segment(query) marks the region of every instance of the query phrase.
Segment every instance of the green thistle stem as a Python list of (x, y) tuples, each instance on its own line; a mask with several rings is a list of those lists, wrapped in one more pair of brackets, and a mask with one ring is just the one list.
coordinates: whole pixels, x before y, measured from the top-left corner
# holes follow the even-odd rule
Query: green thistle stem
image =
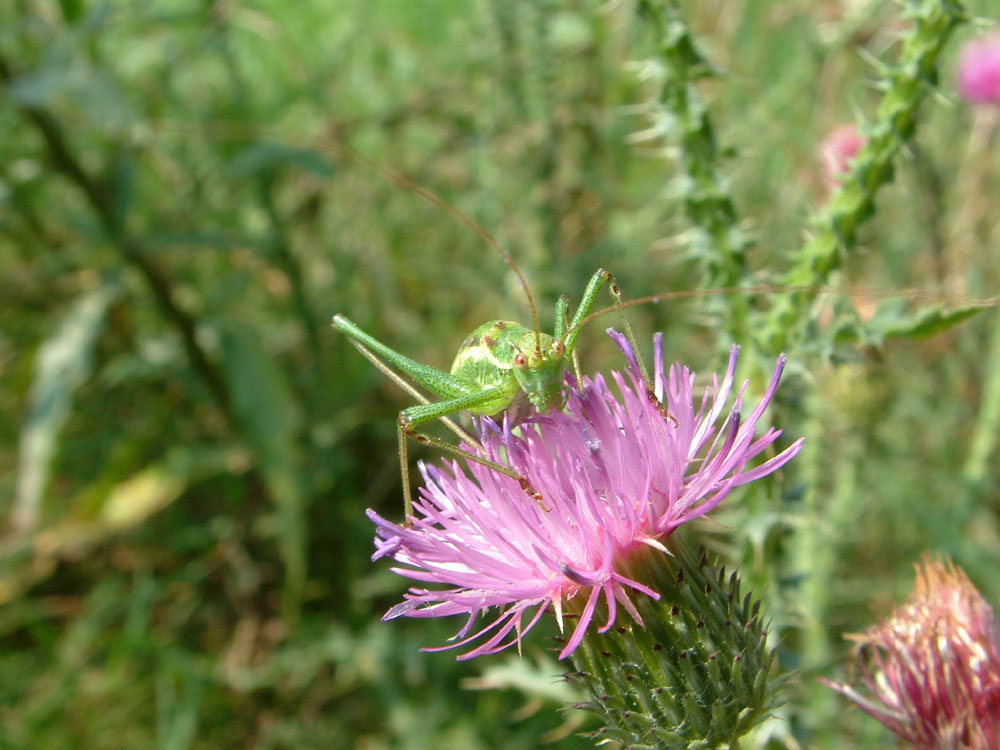
[[(936, 84), (938, 59), (953, 30), (966, 18), (963, 6), (953, 0), (910, 0), (904, 4), (904, 15), (914, 23), (903, 35), (897, 64), (883, 66), (877, 85), (884, 93), (873, 120), (860, 129), (868, 141), (853, 163), (853, 167), (831, 199), (812, 221), (813, 237), (796, 255), (793, 266), (783, 279), (784, 284), (798, 288), (820, 288), (841, 264), (846, 253), (855, 247), (858, 228), (873, 214), (876, 193), (893, 178), (893, 162), (900, 149), (914, 137), (918, 108)], [(817, 292), (800, 291), (783, 296), (773, 308), (762, 330), (761, 347), (764, 352), (785, 351), (806, 326), (806, 310)]]
[[(773, 653), (766, 647), (766, 630), (759, 604), (749, 594), (741, 596), (739, 578), (709, 564), (703, 550), (693, 554), (675, 535), (668, 542), (674, 557), (652, 550), (638, 550), (622, 572), (652, 587), (662, 595), (659, 601), (641, 595), (634, 599), (645, 626), (620, 618), (622, 624), (602, 635), (592, 628), (572, 658), (577, 671), (566, 675), (569, 681), (586, 686), (592, 699), (578, 707), (600, 715), (606, 724), (594, 737), (619, 741), (632, 748), (736, 748), (739, 738), (768, 715), (775, 704), (780, 679), (772, 679)], [(594, 622), (603, 621), (600, 612)]]
[[(727, 288), (739, 285), (747, 277), (746, 250), (751, 242), (739, 228), (736, 208), (729, 191), (728, 181), (720, 167), (721, 156), (710, 117), (697, 85), (698, 80), (713, 75), (712, 67), (698, 51), (675, 0), (641, 0), (639, 7), (655, 32), (658, 41), (656, 67), (660, 84), (657, 100), (648, 105), (651, 125), (648, 131), (654, 138), (665, 137), (676, 144), (682, 177), (678, 180), (687, 219), (695, 229), (691, 250), (707, 270), (706, 287)], [(727, 319), (727, 329), (735, 341), (743, 341), (748, 307), (744, 296), (738, 295), (717, 307), (717, 313)]]
[(984, 479), (988, 476), (990, 465), (990, 456), (995, 452), (1000, 424), (1000, 316), (994, 316), (994, 330), (987, 363), (983, 370), (986, 378), (984, 389), (967, 458), (963, 467), (962, 474), (969, 491), (970, 500), (966, 505), (972, 505), (979, 496)]

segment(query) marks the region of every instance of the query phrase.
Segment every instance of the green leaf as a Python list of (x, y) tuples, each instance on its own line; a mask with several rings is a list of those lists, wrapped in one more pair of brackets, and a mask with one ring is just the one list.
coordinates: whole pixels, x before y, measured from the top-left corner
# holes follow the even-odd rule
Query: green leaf
[(943, 332), (967, 320), (981, 311), (992, 307), (992, 305), (978, 303), (951, 308), (939, 305), (924, 308), (907, 315), (882, 315), (882, 307), (865, 328), (885, 339), (896, 338), (918, 339), (927, 338)]
[(83, 11), (83, 5), (82, 0), (60, 0), (59, 4), (65, 21), (71, 24), (78, 20), (81, 16)]
[(36, 374), (30, 392), (27, 412), (20, 436), (17, 491), (12, 524), (13, 528), (20, 531), (29, 530), (37, 524), (40, 504), (46, 488), (59, 434), (69, 417), (73, 393), (91, 375), (93, 350), (103, 326), (107, 309), (117, 295), (117, 288), (109, 284), (104, 284), (82, 295), (74, 304), (52, 337), (45, 341), (39, 349), (36, 364)]
[(43, 68), (19, 75), (6, 89), (14, 101), (23, 106), (30, 107), (40, 107), (49, 104), (55, 96), (62, 93), (71, 86), (69, 65), (50, 64)]
[(194, 661), (182, 654), (170, 654), (158, 670), (156, 677), (158, 747), (164, 750), (181, 750), (191, 747), (197, 730), (204, 686), (203, 680)]
[(229, 168), (233, 177), (243, 177), (285, 166), (296, 167), (325, 179), (332, 178), (334, 173), (328, 161), (321, 153), (311, 149), (297, 148), (278, 143), (264, 141), (253, 144), (243, 151), (231, 163)]
[(254, 454), (256, 465), (277, 507), (277, 537), (286, 569), (286, 594), (292, 607), (297, 606), (305, 576), (306, 542), (304, 524), (305, 493), (301, 480), (302, 474), (297, 440), (302, 416), (284, 375), (261, 345), (259, 335), (248, 325), (235, 324), (222, 335), (223, 368), (231, 395), (234, 414), (243, 439)]

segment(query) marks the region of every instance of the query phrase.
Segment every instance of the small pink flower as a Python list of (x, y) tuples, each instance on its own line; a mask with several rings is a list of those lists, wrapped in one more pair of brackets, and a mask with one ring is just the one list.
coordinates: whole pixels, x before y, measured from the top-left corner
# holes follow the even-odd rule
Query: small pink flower
[[(649, 548), (670, 554), (661, 541), (683, 524), (712, 510), (735, 488), (775, 471), (801, 450), (802, 439), (753, 469), (747, 463), (771, 446), (781, 433), (772, 427), (756, 437), (755, 430), (777, 387), (785, 359), (780, 359), (764, 397), (745, 420), (740, 414), (745, 383), (727, 412), (725, 406), (733, 390), (737, 348), (732, 351), (727, 372), (720, 383), (717, 376), (697, 404), (694, 399), (694, 373), (677, 363), (664, 373), (661, 335), (655, 336), (655, 395), (669, 411), (668, 417), (648, 395), (631, 348), (622, 335), (609, 330), (630, 362), (630, 374), (612, 373), (619, 397), (602, 376), (585, 378), (581, 388), (570, 375), (566, 410), (531, 417), (514, 428), (484, 418), (478, 428), (487, 457), (513, 467), (542, 495), (547, 511), (524, 492), (517, 481), (472, 461), (467, 475), (455, 461), (446, 467), (420, 465), (426, 481), (409, 528), (391, 522), (368, 510), (377, 528), (375, 559), (389, 555), (402, 565), (393, 571), (418, 581), (447, 585), (442, 589), (411, 588), (402, 603), (390, 609), (384, 618), (465, 615), (469, 618), (448, 649), (486, 639), (459, 659), (498, 652), (520, 641), (551, 604), (561, 629), (564, 600), (582, 597), (578, 624), (559, 656), (564, 659), (579, 646), (602, 595), (609, 613), (601, 633), (613, 626), (619, 604), (642, 624), (629, 593), (659, 598), (658, 592), (620, 572), (630, 553)], [(476, 618), (494, 606), (500, 611), (491, 622), (473, 632)]]
[(827, 182), (832, 188), (841, 185), (841, 178), (850, 171), (851, 162), (866, 144), (867, 140), (858, 130), (855, 124), (841, 125), (829, 134), (820, 147), (820, 158)]
[(968, 41), (962, 49), (959, 59), (957, 77), (959, 91), (963, 97), (973, 104), (1000, 104), (1000, 30), (996, 30), (984, 37)]
[(861, 677), (869, 695), (845, 684), (826, 683), (846, 696), (918, 750), (1000, 750), (1000, 628), (988, 604), (958, 567), (925, 559), (922, 568), (918, 566), (916, 588), (910, 599), (889, 618), (855, 639), (860, 643), (859, 663)]

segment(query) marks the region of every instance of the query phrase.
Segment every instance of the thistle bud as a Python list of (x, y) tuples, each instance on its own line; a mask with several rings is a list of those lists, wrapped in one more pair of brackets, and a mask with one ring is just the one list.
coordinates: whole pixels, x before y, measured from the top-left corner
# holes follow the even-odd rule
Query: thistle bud
[(858, 642), (857, 661), (861, 684), (828, 683), (918, 750), (1000, 750), (1000, 628), (990, 607), (961, 570), (948, 561), (944, 563), (925, 559), (917, 571), (916, 589), (908, 601), (889, 617), (863, 634), (851, 637)]
[(579, 707), (598, 714), (606, 726), (594, 733), (595, 738), (620, 740), (627, 747), (688, 748), (729, 747), (777, 706), (777, 691), (782, 681), (771, 673), (775, 655), (766, 644), (767, 630), (759, 602), (742, 593), (739, 577), (711, 564), (702, 550), (693, 553), (674, 536), (666, 543), (673, 556), (646, 553), (641, 561), (634, 559), (631, 574), (657, 590), (660, 599), (644, 598), (635, 602), (644, 627), (631, 622), (608, 632), (590, 631), (572, 658), (577, 671), (568, 675), (570, 681), (587, 687), (592, 699)]

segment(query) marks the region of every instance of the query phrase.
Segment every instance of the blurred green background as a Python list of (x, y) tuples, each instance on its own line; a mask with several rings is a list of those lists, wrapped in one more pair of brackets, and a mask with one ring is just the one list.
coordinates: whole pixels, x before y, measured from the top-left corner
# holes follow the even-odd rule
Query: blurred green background
[[(373, 565), (369, 506), (392, 519), (401, 515), (394, 417), (409, 401), (329, 328), (339, 311), (407, 355), (446, 368), (467, 332), (489, 318), (530, 320), (525, 298), (502, 259), (466, 226), (350, 155), (345, 146), (431, 190), (496, 236), (527, 276), (546, 327), (560, 293), (575, 301), (597, 266), (612, 269), (627, 297), (696, 288), (703, 282), (682, 211), (669, 141), (634, 144), (629, 138), (647, 125), (636, 107), (654, 95), (641, 73), (655, 42), (630, 4), (589, 0), (374, 0), (359, 2), (256, 0), (6, 0), (0, 11), (0, 748), (479, 748), (588, 747), (586, 718), (556, 711), (573, 700), (541, 628), (517, 654), (463, 662), (417, 649), (444, 643), (460, 623), (378, 619), (406, 588), (384, 563)], [(996, 295), (1000, 197), (995, 112), (968, 108), (952, 84), (957, 48), (977, 30), (967, 24), (946, 51), (939, 90), (836, 284), (812, 312), (821, 336), (794, 352), (778, 423), (811, 442), (777, 495), (757, 490), (734, 496), (709, 531), (722, 559), (739, 566), (766, 603), (784, 669), (796, 671), (785, 705), (748, 747), (887, 747), (883, 730), (814, 681), (838, 675), (849, 649), (840, 634), (862, 629), (910, 591), (914, 564), (924, 550), (950, 553), (994, 604), (1000, 601), (1000, 501), (995, 442), (1000, 350), (995, 309), (934, 337), (890, 337), (866, 320), (903, 314), (940, 297), (955, 303)], [(828, 196), (817, 146), (830, 130), (873, 107), (873, 59), (891, 59), (905, 19), (890, 1), (684, 2), (692, 33), (720, 74), (700, 85), (718, 135), (755, 279), (772, 282), (805, 239), (806, 219)], [(716, 326), (717, 312), (731, 297), (702, 297), (635, 308), (631, 317), (641, 340), (665, 329), (668, 353), (705, 374), (723, 368), (729, 342)], [(580, 341), (585, 372), (623, 366), (603, 331), (611, 317), (588, 328)], [(977, 0), (970, 12), (997, 15), (997, 5)], [(767, 309), (772, 295), (757, 292), (751, 304)]]

